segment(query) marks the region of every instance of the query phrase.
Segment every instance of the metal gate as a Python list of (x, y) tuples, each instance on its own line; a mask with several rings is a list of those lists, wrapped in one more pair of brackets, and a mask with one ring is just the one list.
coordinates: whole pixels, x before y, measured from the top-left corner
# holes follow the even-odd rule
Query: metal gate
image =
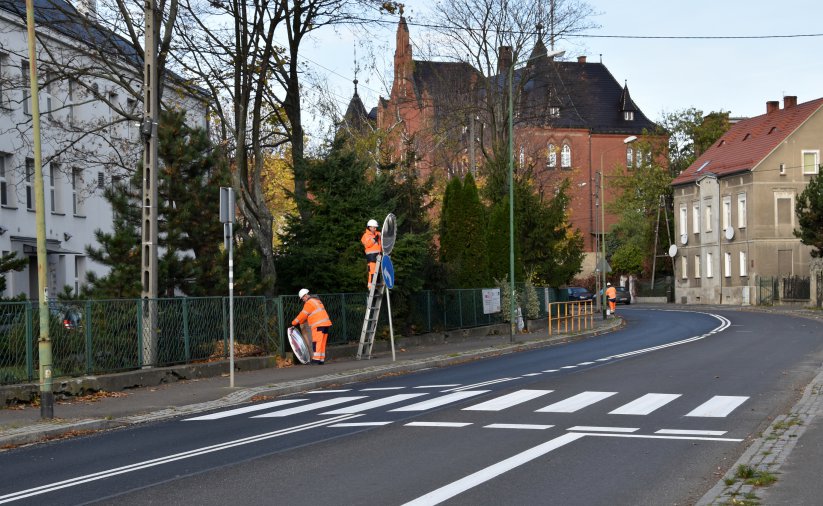
[(771, 305), (779, 299), (778, 280), (776, 277), (760, 277), (758, 280), (758, 284), (757, 305)]
[(823, 271), (821, 271), (816, 273), (816, 306), (819, 308), (823, 308)]

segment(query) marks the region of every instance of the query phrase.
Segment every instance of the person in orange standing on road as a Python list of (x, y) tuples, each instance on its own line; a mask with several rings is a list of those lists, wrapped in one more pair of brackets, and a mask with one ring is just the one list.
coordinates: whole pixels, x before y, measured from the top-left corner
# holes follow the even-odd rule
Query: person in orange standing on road
[(304, 304), (302, 311), (295, 317), (291, 324), (293, 327), (308, 322), (311, 329), (313, 353), (311, 363), (319, 365), (324, 364), (326, 356), (325, 350), (330, 327), (332, 323), (326, 310), (321, 300), (316, 296), (309, 294), (309, 290), (304, 288), (299, 291), (298, 295), (300, 299)]
[(609, 282), (607, 282), (607, 287), (605, 292), (608, 302), (611, 314), (614, 315), (616, 308), (616, 298), (617, 292), (615, 287)]
[(367, 222), (367, 227), (361, 238), (361, 243), (363, 244), (365, 254), (368, 264), (368, 272), (367, 287), (371, 289), (371, 281), (376, 269), (377, 258), (381, 251), (381, 233), (377, 230), (378, 226), (377, 220), (371, 219)]

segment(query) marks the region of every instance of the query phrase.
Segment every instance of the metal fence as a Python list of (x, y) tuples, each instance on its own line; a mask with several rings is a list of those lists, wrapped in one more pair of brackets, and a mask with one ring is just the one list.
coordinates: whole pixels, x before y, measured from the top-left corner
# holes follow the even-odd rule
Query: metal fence
[(759, 277), (757, 283), (757, 305), (772, 305), (780, 299), (778, 278), (774, 277)]
[[(161, 366), (224, 359), (229, 355), (229, 301), (227, 297), (181, 298), (153, 299), (148, 305), (156, 312), (157, 345), (154, 363), (146, 364), (141, 340), (146, 303), (140, 299), (55, 301), (49, 305), (49, 333), (52, 343), (54, 374), (59, 377), (106, 373), (135, 369), (148, 365)], [(398, 335), (409, 335), (489, 325), (503, 321), (502, 313), (484, 314), (482, 289), (424, 291), (407, 296), (391, 293), (394, 330)], [(234, 297), (234, 326), (235, 344), (245, 356), (273, 354), (284, 350), (286, 329), (303, 307), (297, 296), (274, 297)], [(38, 379), (37, 337), (39, 333), (39, 304), (30, 302), (0, 302), (0, 385), (34, 381)], [(329, 345), (359, 341), (367, 300), (366, 293), (320, 294), (333, 323), (329, 336)], [(562, 295), (559, 290), (536, 287), (539, 318), (545, 317), (548, 303), (559, 300)], [(387, 311), (381, 311), (378, 338), (388, 337)], [(523, 285), (518, 285), (517, 291), (523, 294)]]
[(784, 300), (809, 300), (811, 293), (811, 277), (790, 276), (782, 279), (783, 288), (782, 291), (782, 296)]

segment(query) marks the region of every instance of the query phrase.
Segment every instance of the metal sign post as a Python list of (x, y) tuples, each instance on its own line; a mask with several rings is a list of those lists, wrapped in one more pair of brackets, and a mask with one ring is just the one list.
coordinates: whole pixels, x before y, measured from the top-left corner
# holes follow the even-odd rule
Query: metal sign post
[(234, 379), (234, 322), (233, 299), (233, 225), (235, 214), (235, 196), (233, 188), (229, 187), (220, 187), (220, 220), (224, 225), (224, 240), (228, 250), (229, 264), (228, 278), (229, 296), (229, 341), (230, 387), (233, 388), (235, 384)]
[(388, 315), (390, 334), (390, 338), (392, 354), (392, 360), (396, 361), (395, 350), (393, 328), (392, 316), (390, 300), (390, 290), (394, 285), (394, 272), (393, 265), (388, 255), (382, 256), (381, 265), (383, 278), (386, 288), (386, 295)]

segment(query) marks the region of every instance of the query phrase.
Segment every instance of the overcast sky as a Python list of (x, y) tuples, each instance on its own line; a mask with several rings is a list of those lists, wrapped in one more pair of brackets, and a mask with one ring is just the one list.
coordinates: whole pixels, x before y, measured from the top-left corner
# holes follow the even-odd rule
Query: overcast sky
[[(602, 37), (581, 37), (558, 42), (557, 48), (566, 50), (565, 60), (573, 60), (584, 53), (590, 62), (602, 61), (620, 83), (627, 82), (634, 102), (653, 120), (659, 120), (663, 113), (694, 107), (705, 112), (728, 111), (734, 117), (764, 114), (766, 100), (782, 100), (783, 95), (796, 95), (801, 102), (823, 97), (823, 35), (803, 37), (799, 35), (823, 34), (823, 2), (819, 0), (784, 0), (780, 2), (757, 0), (631, 0), (624, 2), (609, 0), (587, 0), (598, 14), (593, 21), (601, 27), (588, 33)], [(361, 46), (357, 51), (361, 67), (365, 67), (370, 58), (363, 46), (364, 41), (378, 52), (377, 69), (361, 68), (358, 74), (360, 95), (368, 110), (375, 106), (379, 95), (387, 96), (385, 70), (391, 66), (396, 23), (366, 35), (345, 29), (335, 34), (327, 33), (306, 48), (307, 64), (328, 79), (328, 89), (343, 111), (351, 97), (354, 72), (354, 46)], [(413, 43), (421, 43), (426, 34), (414, 21), (432, 3), (426, 0), (406, 0), (406, 12)], [(678, 39), (641, 37), (690, 37)]]

